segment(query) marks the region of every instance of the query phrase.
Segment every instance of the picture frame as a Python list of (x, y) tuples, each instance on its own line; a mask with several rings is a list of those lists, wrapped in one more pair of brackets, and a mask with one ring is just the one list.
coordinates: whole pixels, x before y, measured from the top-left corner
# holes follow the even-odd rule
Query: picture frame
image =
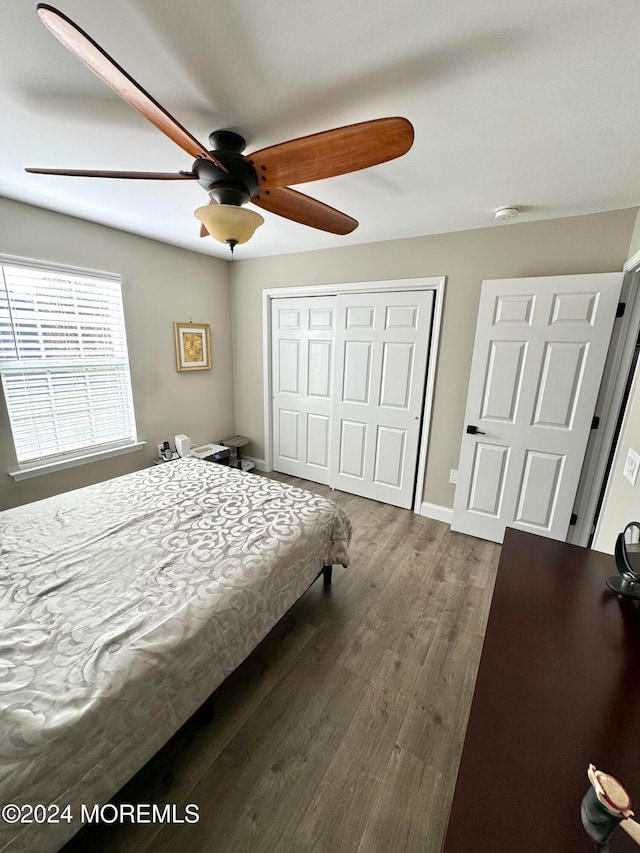
[(176, 353), (176, 365), (178, 371), (209, 370), (212, 366), (211, 359), (210, 328), (209, 324), (192, 322), (186, 323), (174, 322), (174, 329)]

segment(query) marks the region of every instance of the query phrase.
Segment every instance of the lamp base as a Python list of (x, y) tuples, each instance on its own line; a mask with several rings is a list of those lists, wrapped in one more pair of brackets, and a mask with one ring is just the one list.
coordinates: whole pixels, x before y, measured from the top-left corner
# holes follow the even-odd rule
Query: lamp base
[(636, 600), (640, 600), (640, 582), (629, 581), (622, 576), (616, 575), (607, 579), (606, 583), (609, 588), (620, 595)]

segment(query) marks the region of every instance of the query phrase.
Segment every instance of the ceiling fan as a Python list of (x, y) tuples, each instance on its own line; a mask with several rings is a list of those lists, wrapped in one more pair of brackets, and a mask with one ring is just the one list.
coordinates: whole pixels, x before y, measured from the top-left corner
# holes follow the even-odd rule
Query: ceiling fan
[(38, 3), (37, 12), (44, 24), (63, 45), (138, 112), (195, 159), (190, 171), (174, 173), (27, 168), (27, 172), (51, 175), (152, 180), (196, 180), (209, 194), (209, 205), (196, 209), (195, 214), (202, 221), (201, 236), (211, 235), (232, 248), (248, 240), (264, 221), (261, 215), (242, 206), (249, 202), (263, 209), (299, 223), (335, 234), (348, 234), (359, 225), (355, 219), (319, 201), (292, 189), (287, 185), (306, 183), (364, 169), (402, 156), (412, 147), (414, 134), (412, 124), (406, 118), (392, 117), (362, 122), (306, 136), (274, 145), (244, 156), (245, 141), (241, 135), (229, 130), (214, 131), (208, 138), (213, 150), (208, 150), (148, 93), (86, 33), (65, 15), (48, 4)]

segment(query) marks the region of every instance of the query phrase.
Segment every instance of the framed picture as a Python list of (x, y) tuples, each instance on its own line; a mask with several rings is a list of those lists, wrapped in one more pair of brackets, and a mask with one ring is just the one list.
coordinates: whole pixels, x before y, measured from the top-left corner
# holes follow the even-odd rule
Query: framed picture
[(210, 324), (194, 323), (176, 323), (174, 325), (177, 371), (200, 370), (206, 370), (211, 369)]

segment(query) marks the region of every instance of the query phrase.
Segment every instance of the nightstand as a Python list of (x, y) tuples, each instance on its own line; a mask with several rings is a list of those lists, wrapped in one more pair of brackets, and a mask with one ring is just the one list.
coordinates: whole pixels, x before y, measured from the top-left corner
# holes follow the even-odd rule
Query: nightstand
[(244, 436), (236, 435), (229, 438), (222, 440), (221, 444), (235, 451), (235, 458), (232, 457), (229, 462), (230, 466), (238, 468), (244, 471), (252, 471), (255, 467), (255, 463), (249, 460), (242, 460), (241, 455), (241, 448), (249, 444), (250, 439)]

